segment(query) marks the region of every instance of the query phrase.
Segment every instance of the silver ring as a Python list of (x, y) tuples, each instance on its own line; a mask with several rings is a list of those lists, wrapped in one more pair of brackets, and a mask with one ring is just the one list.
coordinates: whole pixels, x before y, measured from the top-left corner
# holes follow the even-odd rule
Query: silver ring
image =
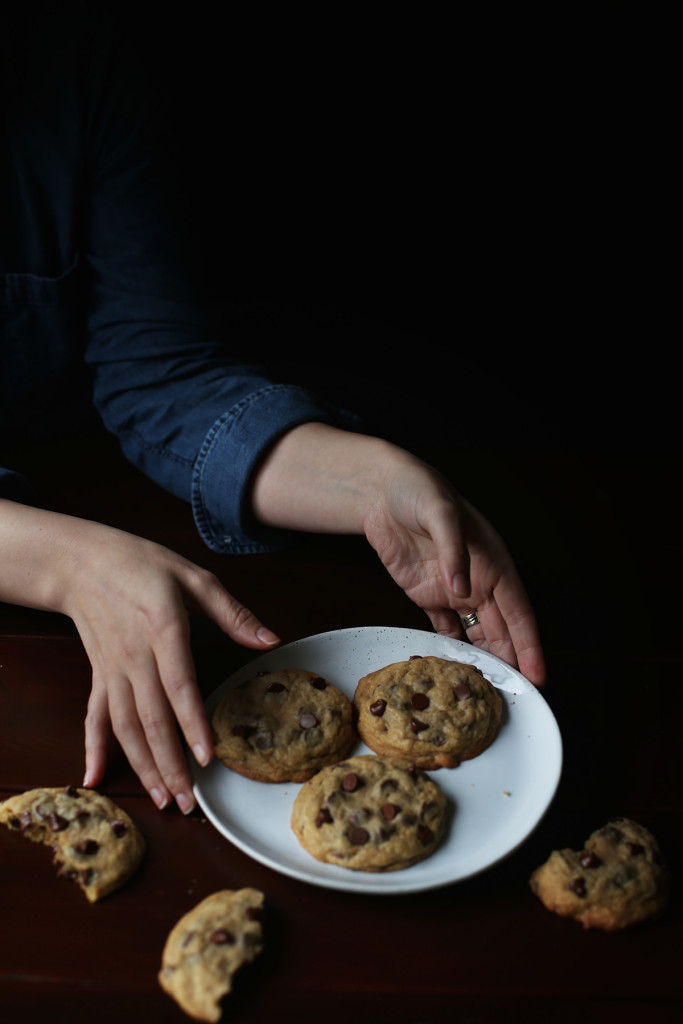
[(465, 630), (479, 623), (478, 616), (476, 610), (462, 617), (461, 622)]

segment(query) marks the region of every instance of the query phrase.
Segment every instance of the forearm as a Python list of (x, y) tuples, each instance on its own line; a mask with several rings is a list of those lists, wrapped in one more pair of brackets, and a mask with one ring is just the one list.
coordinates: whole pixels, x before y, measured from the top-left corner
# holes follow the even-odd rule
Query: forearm
[(76, 520), (60, 514), (24, 505), (0, 498), (0, 600), (46, 611), (64, 611), (64, 595), (66, 591), (66, 578), (70, 561), (73, 557), (73, 542)]
[(310, 532), (364, 534), (368, 515), (383, 497), (398, 466), (412, 459), (410, 455), (386, 441), (319, 423), (306, 423), (287, 432), (271, 448), (256, 473), (251, 490), (252, 512), (259, 521), (268, 526)]

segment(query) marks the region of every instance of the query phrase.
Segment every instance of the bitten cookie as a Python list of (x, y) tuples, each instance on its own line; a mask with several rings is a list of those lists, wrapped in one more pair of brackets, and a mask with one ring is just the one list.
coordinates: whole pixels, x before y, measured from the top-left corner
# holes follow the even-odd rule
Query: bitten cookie
[(669, 873), (654, 838), (648, 830), (632, 820), (619, 818), (591, 834), (582, 851), (566, 849), (553, 851), (548, 860), (533, 873), (530, 880), (532, 890), (548, 909), (562, 916), (573, 917), (586, 928), (597, 928), (609, 931), (624, 929), (661, 913), (667, 902), (670, 886)]
[(445, 827), (446, 799), (438, 785), (408, 761), (365, 755), (358, 755), (343, 762), (323, 769), (300, 789), (293, 806), (291, 826), (301, 845), (318, 860), (356, 870), (377, 872), (403, 869), (429, 856), (437, 847)]
[(263, 893), (250, 887), (239, 890), (221, 890), (207, 897), (181, 918), (169, 933), (162, 955), (162, 965), (158, 977), (161, 987), (176, 1001), (183, 1011), (197, 1020), (215, 1022), (221, 1018), (221, 999), (232, 990), (233, 976), (241, 966), (251, 961), (261, 952), (263, 945), (261, 920), (263, 909)]
[(358, 682), (353, 702), (360, 736), (370, 749), (381, 755), (408, 758), (424, 771), (457, 766), (461, 761), (477, 757), (491, 744), (497, 733), (502, 715), (502, 698), (477, 667), (430, 656), (424, 657), (415, 656), (407, 661), (391, 664), (367, 675)]
[(291, 668), (261, 673), (226, 693), (213, 714), (212, 722), (216, 756), (229, 768), (248, 778), (267, 783), (304, 782), (321, 768), (346, 756), (356, 740), (351, 703), (342, 691), (315, 673), (307, 670)]
[(59, 866), (59, 876), (75, 880), (92, 903), (106, 896), (124, 884), (140, 864), (145, 848), (144, 840), (132, 819), (108, 798), (93, 790), (68, 786), (63, 788), (33, 789), (9, 798), (0, 805), (0, 822), (31, 840), (48, 845), (54, 850), (53, 862)]

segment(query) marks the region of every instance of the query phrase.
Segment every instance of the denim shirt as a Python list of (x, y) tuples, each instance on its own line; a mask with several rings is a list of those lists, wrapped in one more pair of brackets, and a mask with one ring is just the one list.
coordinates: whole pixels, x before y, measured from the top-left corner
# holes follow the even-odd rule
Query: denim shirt
[[(194, 266), (191, 227), (182, 217), (183, 198), (167, 168), (174, 166), (173, 137), (143, 65), (99, 5), (25, 3), (19, 13), (0, 14), (0, 88), (4, 133), (0, 135), (0, 452), (72, 435), (92, 427), (94, 407), (104, 426), (118, 437), (125, 455), (163, 488), (191, 503), (198, 530), (210, 549), (227, 553), (257, 553), (283, 544), (288, 534), (259, 527), (249, 516), (248, 489), (256, 466), (271, 443), (287, 429), (310, 420), (355, 427), (356, 420), (301, 387), (271, 381), (245, 354), (250, 340), (231, 319), (229, 310), (208, 302)], [(18, 465), (8, 465), (0, 471), (0, 496), (31, 502), (31, 490)]]

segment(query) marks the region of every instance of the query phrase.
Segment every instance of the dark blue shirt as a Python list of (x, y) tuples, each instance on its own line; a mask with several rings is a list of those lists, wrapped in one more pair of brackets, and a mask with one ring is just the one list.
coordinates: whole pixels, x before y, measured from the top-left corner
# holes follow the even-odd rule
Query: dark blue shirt
[[(232, 323), (229, 306), (209, 300), (204, 288), (180, 176), (174, 175), (178, 154), (171, 121), (141, 56), (109, 19), (103, 4), (27, 2), (16, 13), (0, 13), (0, 96), (2, 122), (0, 138), (0, 451), (9, 453), (28, 444), (71, 436), (93, 425), (93, 408), (133, 463), (166, 489), (191, 503), (199, 533), (212, 549), (229, 553), (260, 552), (280, 542), (284, 536), (258, 527), (249, 517), (248, 489), (255, 468), (270, 444), (287, 429), (310, 420), (353, 426), (355, 421), (303, 388), (271, 381), (248, 355), (249, 338)], [(0, 473), (0, 496), (29, 501), (29, 486), (6, 453)]]

